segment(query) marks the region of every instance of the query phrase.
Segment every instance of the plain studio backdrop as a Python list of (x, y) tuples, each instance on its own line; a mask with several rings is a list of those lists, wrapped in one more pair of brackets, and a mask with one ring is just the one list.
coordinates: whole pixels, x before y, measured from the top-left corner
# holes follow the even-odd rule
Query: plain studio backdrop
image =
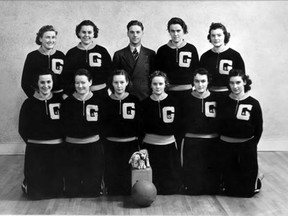
[(14, 154), (23, 153), (25, 145), (18, 133), (18, 121), (20, 108), (26, 97), (21, 88), (21, 77), (26, 54), (40, 47), (35, 43), (36, 34), (41, 27), (48, 24), (53, 25), (58, 31), (57, 49), (65, 53), (80, 41), (75, 34), (75, 28), (82, 20), (91, 19), (100, 29), (96, 42), (106, 48), (112, 57), (115, 51), (128, 45), (126, 25), (131, 19), (137, 19), (143, 22), (144, 30), (143, 45), (156, 50), (170, 39), (167, 29), (167, 21), (173, 17), (181, 17), (188, 26), (188, 33), (184, 38), (196, 46), (199, 56), (212, 47), (207, 38), (208, 30), (211, 22), (222, 22), (231, 34), (231, 39), (228, 45), (240, 53), (245, 62), (246, 71), (253, 81), (251, 95), (258, 99), (262, 107), (264, 120), (264, 131), (257, 150), (272, 151), (288, 151), (288, 108), (287, 104), (288, 80), (287, 64), (288, 60), (288, 18), (287, 14), (288, 8), (288, 2), (282, 1), (172, 1), (0, 1), (0, 41), (1, 45), (0, 54), (1, 68), (0, 90), (1, 94), (0, 101), (0, 154)]

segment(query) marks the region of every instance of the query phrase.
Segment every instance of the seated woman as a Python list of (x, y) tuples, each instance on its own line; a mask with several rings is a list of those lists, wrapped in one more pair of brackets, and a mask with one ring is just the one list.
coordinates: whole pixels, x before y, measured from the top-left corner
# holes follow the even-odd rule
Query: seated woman
[(103, 108), (102, 103), (98, 96), (91, 91), (90, 88), (92, 84), (92, 77), (88, 70), (84, 69), (78, 69), (74, 75), (75, 85), (75, 92), (63, 101), (63, 105), (61, 109), (61, 113), (63, 121), (63, 130), (65, 135), (65, 139), (67, 154), (67, 158), (65, 168), (65, 195), (69, 197), (94, 197), (102, 194), (102, 186), (104, 167), (104, 154), (101, 136), (103, 113)]
[(220, 130), (220, 143), (219, 147), (220, 157), (222, 161), (223, 183), (223, 188), (224, 194), (231, 196), (246, 197), (251, 197), (256, 193), (260, 191), (261, 185), (261, 181), (258, 174), (257, 146), (261, 137), (263, 129), (263, 120), (261, 108), (258, 101), (247, 93), (251, 88), (250, 86), (252, 82), (246, 74), (242, 70), (232, 69), (229, 73), (229, 86), (231, 93), (220, 102), (218, 107)]
[(197, 68), (193, 74), (193, 86), (195, 88), (183, 104), (184, 104), (183, 122), (185, 122), (184, 133), (185, 131), (184, 142), (182, 142), (181, 150), (183, 174), (183, 181), (185, 193), (192, 195), (211, 194), (217, 194), (219, 191), (220, 180), (219, 165), (219, 157), (217, 153), (218, 136), (218, 132), (216, 116), (217, 110), (216, 112), (217, 105), (214, 93), (209, 91), (208, 89), (211, 78), (211, 76), (207, 70), (203, 68)]
[(106, 136), (105, 151), (106, 164), (105, 165), (105, 186), (109, 195), (131, 195), (131, 168), (128, 162), (131, 156), (134, 152), (139, 150), (138, 141), (140, 117), (140, 111), (139, 100), (136, 96), (129, 94), (126, 90), (129, 84), (129, 78), (127, 72), (124, 70), (115, 70), (112, 75), (109, 81), (109, 86), (113, 93), (105, 100), (105, 132)]
[(175, 124), (178, 113), (178, 108), (174, 99), (168, 94), (165, 91), (169, 85), (167, 77), (165, 73), (160, 71), (156, 71), (150, 75), (152, 94), (142, 101), (142, 118), (143, 130), (145, 134), (141, 148), (148, 149), (150, 162), (153, 172), (153, 182), (157, 189), (157, 194), (175, 194), (179, 193), (180, 187), (180, 161), (178, 155), (176, 142), (174, 134), (175, 134)]
[(63, 189), (63, 161), (64, 156), (62, 136), (59, 111), (62, 100), (61, 95), (53, 95), (51, 91), (53, 87), (53, 72), (48, 69), (44, 69), (39, 71), (35, 81), (36, 85), (34, 86), (36, 90), (33, 96), (25, 100), (21, 108), (19, 120), (19, 133), (25, 142), (26, 144), (24, 167), (24, 180), (22, 186), (23, 192), (33, 199), (37, 199), (55, 197), (62, 195)]

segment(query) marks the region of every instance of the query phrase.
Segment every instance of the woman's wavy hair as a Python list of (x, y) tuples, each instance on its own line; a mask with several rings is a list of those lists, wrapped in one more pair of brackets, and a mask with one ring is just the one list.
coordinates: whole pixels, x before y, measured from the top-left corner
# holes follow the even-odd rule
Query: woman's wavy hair
[(231, 35), (227, 30), (225, 26), (221, 23), (211, 23), (210, 28), (209, 26), (209, 31), (207, 37), (207, 38), (211, 44), (211, 31), (214, 30), (218, 29), (222, 29), (225, 37), (224, 39), (224, 43), (227, 44), (229, 42)]
[(51, 25), (44, 25), (46, 26), (42, 26), (39, 30), (37, 34), (36, 32), (36, 39), (35, 41), (37, 45), (41, 45), (42, 43), (40, 42), (40, 38), (42, 38), (45, 32), (50, 31), (54, 31), (57, 36), (58, 33), (55, 28)]
[(97, 38), (98, 36), (98, 34), (99, 30), (97, 26), (90, 20), (85, 20), (83, 21), (79, 24), (76, 26), (75, 32), (77, 37), (80, 38), (79, 35), (79, 34), (81, 30), (82, 26), (92, 26), (94, 31), (94, 36), (92, 37)]
[(170, 84), (168, 79), (167, 74), (162, 71), (158, 70), (154, 71), (152, 74), (151, 73), (149, 77), (150, 81), (150, 87), (152, 83), (152, 82), (155, 77), (163, 77), (165, 81), (165, 91), (166, 91)]
[(230, 85), (229, 86), (230, 79), (231, 77), (240, 76), (245, 83), (246, 81), (246, 85), (244, 85), (244, 91), (247, 92), (252, 89), (251, 88), (252, 81), (248, 75), (246, 75), (244, 71), (240, 69), (231, 69), (229, 72), (228, 78), (229, 76), (228, 83), (228, 90), (229, 88), (231, 92)]

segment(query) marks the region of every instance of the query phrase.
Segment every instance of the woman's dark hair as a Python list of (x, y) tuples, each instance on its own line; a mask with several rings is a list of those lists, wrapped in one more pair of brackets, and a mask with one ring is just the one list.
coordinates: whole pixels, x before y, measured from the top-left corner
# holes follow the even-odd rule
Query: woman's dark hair
[(43, 68), (41, 69), (37, 72), (33, 78), (33, 84), (32, 84), (34, 89), (37, 90), (38, 90), (38, 85), (39, 77), (43, 75), (51, 75), (53, 83), (54, 83), (55, 76), (54, 72), (50, 69), (46, 68)]
[(246, 85), (244, 85), (244, 91), (247, 92), (252, 89), (251, 88), (252, 80), (250, 79), (248, 75), (246, 75), (244, 71), (240, 69), (231, 69), (229, 72), (228, 78), (229, 76), (228, 83), (228, 87), (231, 91), (229, 83), (231, 77), (240, 76), (245, 83), (246, 81)]
[(114, 93), (113, 81), (114, 77), (114, 76), (119, 75), (124, 75), (126, 80), (128, 83), (127, 88), (126, 86), (126, 91), (130, 91), (129, 90), (131, 86), (130, 77), (127, 72), (123, 69), (116, 69), (118, 70), (114, 70), (108, 80), (108, 88)]
[(170, 32), (170, 26), (175, 24), (179, 24), (182, 28), (185, 35), (186, 34), (188, 33), (188, 28), (186, 24), (182, 19), (177, 17), (175, 17), (171, 18), (168, 22), (167, 27), (168, 32)]
[(207, 77), (208, 83), (208, 88), (212, 80), (212, 76), (208, 71), (207, 69), (203, 68), (197, 68), (193, 73), (192, 77), (193, 77), (192, 85), (194, 85), (194, 79), (197, 74), (204, 75), (208, 76)]
[(209, 26), (209, 31), (207, 37), (207, 38), (211, 44), (211, 31), (214, 30), (218, 29), (222, 29), (225, 37), (224, 39), (224, 43), (227, 44), (229, 42), (231, 34), (230, 36), (230, 34), (227, 30), (225, 26), (221, 23), (211, 23), (210, 28)]
[(41, 45), (42, 43), (40, 42), (40, 38), (42, 38), (45, 32), (50, 31), (54, 31), (57, 36), (58, 33), (52, 25), (46, 25), (42, 27), (41, 27), (38, 32), (37, 34), (36, 32), (36, 39), (35, 41), (37, 45)]
[(82, 68), (81, 68), (77, 70), (74, 75), (74, 80), (75, 82), (75, 77), (78, 76), (82, 76), (82, 75), (87, 77), (90, 82), (92, 79), (91, 73), (86, 69)]
[(77, 37), (80, 38), (79, 35), (79, 34), (81, 30), (82, 26), (92, 26), (94, 31), (94, 36), (92, 37), (97, 38), (98, 36), (98, 34), (99, 30), (97, 26), (90, 20), (85, 20), (83, 21), (79, 24), (77, 25), (75, 30), (76, 34)]

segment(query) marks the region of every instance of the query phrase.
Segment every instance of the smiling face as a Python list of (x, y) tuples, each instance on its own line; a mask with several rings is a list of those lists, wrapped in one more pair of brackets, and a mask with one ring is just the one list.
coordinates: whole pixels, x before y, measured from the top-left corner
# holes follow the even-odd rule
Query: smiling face
[(129, 32), (128, 30), (127, 35), (129, 38), (131, 45), (136, 46), (140, 45), (141, 44), (141, 40), (143, 36), (144, 33), (142, 29), (139, 25), (133, 25), (129, 27)]
[(213, 46), (218, 48), (225, 45), (224, 40), (225, 40), (225, 36), (223, 30), (220, 28), (216, 29), (211, 30), (210, 35), (210, 40)]
[(76, 75), (75, 78), (75, 88), (78, 94), (83, 95), (87, 94), (90, 90), (90, 86), (92, 85), (92, 80), (89, 81), (87, 76), (83, 75)]
[(80, 30), (78, 34), (78, 35), (80, 39), (82, 44), (84, 45), (88, 45), (92, 43), (93, 41), (94, 35), (94, 31), (93, 26), (89, 25), (83, 25)]
[(195, 90), (200, 94), (204, 94), (202, 93), (206, 92), (208, 85), (208, 79), (207, 75), (202, 75), (197, 73), (194, 77), (194, 82), (193, 80), (195, 88)]
[(158, 96), (159, 96), (165, 92), (165, 78), (161, 76), (157, 76), (153, 78), (151, 82), (152, 93)]
[(126, 79), (125, 75), (114, 75), (113, 78), (112, 84), (114, 89), (114, 93), (117, 95), (121, 95), (125, 93), (126, 88), (129, 82)]
[(52, 76), (51, 74), (46, 74), (44, 75), (40, 75), (38, 81), (37, 86), (38, 84), (39, 93), (45, 96), (51, 95), (50, 94), (53, 87), (53, 83)]
[(238, 96), (239, 96), (245, 93), (245, 88), (244, 88), (246, 84), (246, 82), (244, 82), (241, 76), (232, 76), (231, 78), (230, 76), (229, 85), (231, 90), (233, 94), (234, 94)]
[(178, 44), (176, 43), (180, 43), (183, 39), (184, 33), (182, 26), (179, 24), (173, 24), (169, 26), (169, 33), (171, 37), (172, 42)]
[(42, 48), (46, 50), (50, 50), (53, 49), (56, 43), (56, 37), (57, 39), (56, 32), (54, 31), (48, 31), (44, 33), (42, 37), (39, 38), (39, 40), (41, 43)]

